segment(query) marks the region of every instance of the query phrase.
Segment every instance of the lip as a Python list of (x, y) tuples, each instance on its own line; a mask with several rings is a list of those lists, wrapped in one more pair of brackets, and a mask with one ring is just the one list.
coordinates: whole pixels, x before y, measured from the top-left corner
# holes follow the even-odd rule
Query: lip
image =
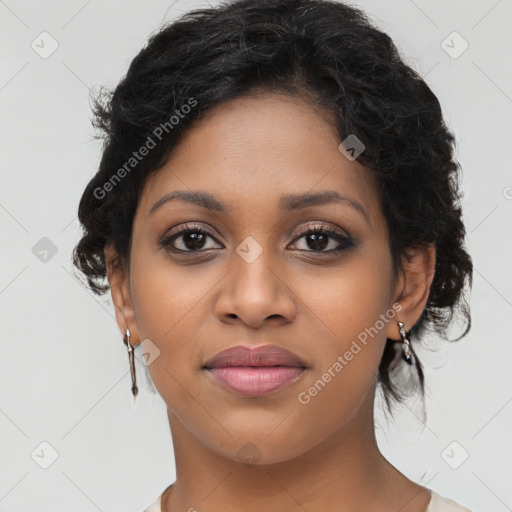
[(296, 354), (275, 345), (266, 345), (254, 348), (239, 345), (225, 350), (218, 353), (207, 361), (203, 368), (222, 386), (236, 393), (246, 396), (261, 396), (280, 389), (297, 381), (308, 367), (304, 361)]

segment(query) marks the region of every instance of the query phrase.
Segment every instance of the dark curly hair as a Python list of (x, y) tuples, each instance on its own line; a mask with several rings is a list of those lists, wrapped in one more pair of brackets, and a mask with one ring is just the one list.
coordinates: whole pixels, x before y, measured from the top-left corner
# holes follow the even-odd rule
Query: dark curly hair
[[(109, 284), (102, 284), (108, 273), (103, 249), (112, 245), (117, 255), (112, 264), (129, 267), (133, 219), (145, 180), (167, 162), (173, 149), (189, 127), (215, 106), (230, 99), (265, 92), (284, 93), (307, 101), (329, 115), (341, 140), (354, 133), (366, 147), (357, 160), (372, 171), (389, 229), (389, 241), (395, 274), (402, 269), (402, 257), (407, 257), (407, 248), (433, 243), (436, 250), (435, 275), (425, 309), (408, 334), (417, 335), (428, 325), (445, 338), (455, 310), (462, 313), (467, 325), (459, 340), (469, 331), (472, 322), (464, 291), (467, 280), (472, 285), (472, 261), (464, 247), (465, 230), (462, 220), (459, 187), (459, 165), (454, 158), (455, 138), (445, 125), (438, 99), (417, 72), (405, 64), (390, 37), (376, 28), (364, 12), (340, 2), (328, 0), (239, 0), (209, 8), (192, 11), (157, 31), (131, 63), (126, 75), (113, 91), (102, 89), (93, 99), (94, 124), (104, 141), (100, 167), (87, 186), (80, 201), (78, 215), (84, 233), (73, 252), (73, 264), (87, 277), (87, 284), (97, 295), (106, 292)], [(405, 396), (391, 377), (394, 362), (398, 357), (394, 340), (388, 339), (377, 374), (389, 410), (391, 397), (400, 402)], [(424, 397), (424, 378), (421, 364), (416, 356), (415, 366)], [(143, 158), (133, 156), (151, 140), (155, 146)]]

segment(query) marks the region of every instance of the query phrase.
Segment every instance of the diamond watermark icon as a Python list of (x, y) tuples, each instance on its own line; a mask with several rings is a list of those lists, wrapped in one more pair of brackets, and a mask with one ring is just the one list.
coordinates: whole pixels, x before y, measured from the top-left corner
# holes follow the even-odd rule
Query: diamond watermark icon
[(31, 47), (42, 59), (46, 59), (50, 57), (57, 49), (59, 45), (57, 41), (47, 32), (43, 30), (31, 43)]
[(453, 59), (457, 59), (467, 50), (469, 46), (468, 42), (464, 39), (462, 35), (456, 31), (452, 31), (441, 43), (441, 48)]
[(461, 444), (456, 441), (452, 441), (441, 453), (441, 458), (453, 469), (457, 469), (469, 458), (469, 454)]
[(258, 462), (262, 458), (262, 454), (258, 448), (251, 442), (247, 442), (237, 453), (237, 456), (240, 461), (244, 463), (247, 467), (251, 467)]
[(57, 451), (51, 444), (46, 441), (42, 441), (31, 453), (31, 458), (43, 469), (47, 469), (58, 459), (59, 455)]
[(47, 263), (57, 252), (57, 247), (48, 237), (42, 237), (32, 248), (32, 253), (43, 263)]
[(339, 144), (338, 148), (342, 154), (344, 154), (347, 159), (351, 161), (355, 160), (362, 154), (365, 149), (364, 143), (354, 134), (350, 134)]
[(160, 350), (156, 344), (149, 339), (144, 339), (141, 343), (141, 354), (136, 356), (139, 361), (146, 366), (148, 366), (156, 360), (160, 355)]
[(260, 244), (252, 237), (248, 235), (236, 249), (236, 251), (247, 263), (251, 263), (255, 261), (261, 254), (263, 250)]

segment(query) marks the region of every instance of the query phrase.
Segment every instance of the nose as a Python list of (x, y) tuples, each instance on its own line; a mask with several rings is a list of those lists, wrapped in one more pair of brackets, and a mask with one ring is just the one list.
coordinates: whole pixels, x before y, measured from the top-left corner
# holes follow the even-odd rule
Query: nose
[(215, 304), (215, 312), (221, 322), (234, 325), (242, 324), (253, 329), (261, 328), (267, 324), (277, 326), (293, 322), (297, 313), (293, 293), (282, 272), (272, 266), (271, 261), (265, 257), (264, 252), (254, 261), (248, 263), (236, 254), (233, 257), (232, 271), (227, 274), (226, 279)]

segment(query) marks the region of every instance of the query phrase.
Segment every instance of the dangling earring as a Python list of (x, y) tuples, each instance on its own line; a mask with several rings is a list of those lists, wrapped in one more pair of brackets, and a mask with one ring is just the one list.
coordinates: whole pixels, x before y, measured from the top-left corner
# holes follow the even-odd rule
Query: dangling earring
[(130, 368), (132, 381), (132, 392), (135, 399), (138, 393), (138, 389), (136, 385), (136, 376), (135, 371), (134, 354), (134, 350), (130, 343), (130, 338), (131, 334), (129, 329), (126, 329), (125, 336), (124, 334), (123, 341), (127, 347), (128, 351)]
[(402, 357), (409, 365), (413, 365), (413, 354), (412, 354), (410, 341), (407, 337), (405, 331), (403, 322), (398, 321), (398, 326), (402, 344)]

